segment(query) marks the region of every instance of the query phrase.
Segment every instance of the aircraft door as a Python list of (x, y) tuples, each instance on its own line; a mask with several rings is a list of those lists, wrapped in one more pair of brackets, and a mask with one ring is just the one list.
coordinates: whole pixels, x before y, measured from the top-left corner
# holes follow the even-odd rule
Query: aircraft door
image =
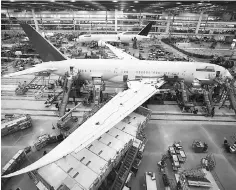
[(128, 75), (123, 75), (123, 82), (127, 82), (128, 78)]

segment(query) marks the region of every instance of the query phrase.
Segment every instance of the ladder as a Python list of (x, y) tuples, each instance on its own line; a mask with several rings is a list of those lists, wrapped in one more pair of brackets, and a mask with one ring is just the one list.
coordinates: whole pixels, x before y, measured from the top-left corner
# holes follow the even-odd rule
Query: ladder
[(67, 105), (68, 104), (69, 96), (71, 89), (73, 81), (73, 77), (71, 75), (70, 77), (65, 79), (63, 90), (63, 96), (62, 101), (59, 107), (59, 117), (61, 117), (65, 114)]
[(219, 105), (219, 108), (222, 108), (224, 105), (228, 96), (227, 94), (227, 90), (224, 90), (222, 93)]
[(229, 99), (230, 103), (231, 106), (235, 113), (236, 113), (236, 97), (234, 93), (234, 91), (233, 82), (232, 84), (228, 83), (227, 82), (226, 86)]
[(122, 164), (115, 179), (113, 184), (112, 185), (111, 190), (121, 190), (123, 187), (126, 179), (128, 175), (136, 156), (138, 151), (138, 148), (134, 146), (131, 146), (127, 152)]

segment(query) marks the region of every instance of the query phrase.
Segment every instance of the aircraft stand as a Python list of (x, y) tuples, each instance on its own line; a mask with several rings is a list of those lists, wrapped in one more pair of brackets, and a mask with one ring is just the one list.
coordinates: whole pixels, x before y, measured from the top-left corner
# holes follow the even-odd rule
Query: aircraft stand
[(105, 84), (101, 77), (97, 77), (95, 78), (94, 76), (93, 81), (93, 101), (96, 105), (102, 102), (102, 91), (106, 90), (105, 89)]
[(194, 107), (193, 103), (190, 103), (188, 99), (187, 90), (186, 90), (184, 81), (182, 81), (184, 80), (180, 81), (180, 86), (181, 96), (179, 93), (177, 96), (177, 101), (180, 106), (180, 107), (182, 110), (183, 111), (191, 111), (191, 108)]
[(231, 108), (235, 111), (236, 114), (236, 99), (235, 95), (236, 97), (235, 91), (233, 86), (234, 80), (230, 81), (226, 81), (223, 85), (223, 90), (220, 102), (219, 108), (223, 107), (227, 99), (229, 99), (230, 104)]
[[(34, 89), (39, 86), (36, 84), (39, 84), (41, 81), (42, 86), (44, 86), (48, 85), (50, 78), (50, 73), (38, 73), (40, 74), (36, 75), (34, 79), (27, 84), (26, 85), (26, 81), (24, 84), (20, 85), (16, 88), (15, 93), (17, 95), (25, 95), (29, 88), (30, 89)], [(48, 80), (47, 80), (44, 78), (49, 77)]]
[(74, 80), (77, 80), (78, 76), (73, 73), (73, 68), (71, 68), (71, 72), (69, 76), (69, 78), (68, 76), (67, 78), (68, 74), (65, 74), (66, 77), (65, 78), (63, 90), (64, 90), (63, 95), (62, 101), (60, 105), (59, 106), (59, 117), (61, 117), (65, 114), (67, 105), (68, 103), (70, 93), (72, 86)]
[(203, 91), (203, 93), (204, 101), (206, 106), (204, 107), (203, 108), (203, 109), (209, 117), (209, 115), (210, 115), (213, 108), (212, 103), (210, 100), (209, 93), (205, 88)]

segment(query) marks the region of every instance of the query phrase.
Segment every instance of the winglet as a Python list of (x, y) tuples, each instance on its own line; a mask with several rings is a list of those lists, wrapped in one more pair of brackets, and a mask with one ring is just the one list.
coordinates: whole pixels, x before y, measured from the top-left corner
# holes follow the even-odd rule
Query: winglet
[(138, 35), (147, 36), (149, 32), (150, 31), (152, 26), (154, 23), (153, 21), (149, 22), (138, 34)]
[(43, 61), (43, 62), (54, 61), (58, 61), (67, 60), (68, 58), (64, 55), (57, 49), (47, 40), (37, 31), (34, 28), (27, 24), (21, 24), (21, 26), (28, 37), (30, 41), (36, 49), (40, 56)]

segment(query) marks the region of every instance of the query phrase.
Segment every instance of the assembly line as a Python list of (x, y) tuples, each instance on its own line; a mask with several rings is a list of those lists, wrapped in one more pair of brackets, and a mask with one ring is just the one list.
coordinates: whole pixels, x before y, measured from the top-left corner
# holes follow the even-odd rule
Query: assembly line
[[(69, 189), (73, 190), (98, 189), (102, 190), (151, 189), (234, 189), (236, 173), (236, 88), (235, 35), (223, 43), (217, 42), (217, 36), (204, 37), (205, 44), (211, 44), (209, 50), (226, 54), (224, 58), (193, 52), (191, 46), (198, 38), (201, 43), (204, 34), (198, 34), (204, 14), (197, 15), (198, 21), (195, 37), (171, 34), (171, 28), (176, 21), (167, 15), (166, 32), (161, 33), (163, 26), (156, 24), (163, 16), (147, 19), (143, 25), (133, 31), (134, 27), (122, 32), (118, 32), (121, 21), (126, 23), (115, 5), (122, 2), (113, 1), (112, 5), (105, 2), (91, 1), (93, 6), (115, 6), (116, 10), (112, 12), (105, 10), (105, 14), (89, 11), (93, 16), (89, 19), (91, 33), (76, 35), (75, 32), (82, 31), (83, 24), (80, 18), (78, 29), (73, 16), (74, 33), (53, 32), (47, 29), (42, 17), (40, 22), (32, 8), (33, 25), (21, 18), (17, 23), (20, 28), (21, 34), (4, 34), (2, 50), (1, 105), (2, 118), (1, 133), (2, 170), (1, 185), (2, 189), (51, 190)], [(111, 32), (92, 34), (93, 26), (92, 21), (97, 14), (106, 19), (106, 28), (111, 27), (108, 21), (114, 13), (114, 26), (116, 34)], [(43, 2), (45, 9), (53, 5), (62, 9), (84, 6), (87, 10), (88, 4), (75, 2)], [(128, 4), (133, 7), (139, 6), (149, 8), (155, 5), (150, 2), (135, 1)], [(182, 6), (183, 2), (179, 3), (167, 2), (167, 10)], [(15, 5), (21, 6), (24, 1), (3, 4), (13, 10)], [(37, 4), (30, 4), (37, 12), (45, 14)], [(186, 6), (199, 6), (202, 4), (185, 2)], [(230, 48), (227, 53), (222, 47)], [(10, 11), (9, 18), (15, 13)], [(214, 5), (221, 7), (220, 2)], [(59, 11), (62, 18), (64, 13)], [(87, 13), (83, 10), (82, 15)]]

